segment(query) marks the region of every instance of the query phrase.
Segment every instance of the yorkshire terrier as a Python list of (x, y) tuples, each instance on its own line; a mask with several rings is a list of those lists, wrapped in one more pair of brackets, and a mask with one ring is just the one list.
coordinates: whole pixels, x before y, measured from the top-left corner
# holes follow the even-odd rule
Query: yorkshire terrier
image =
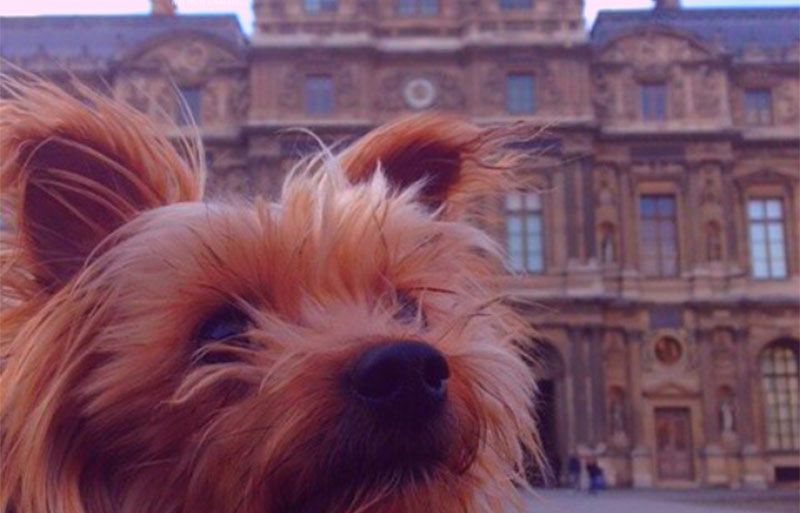
[(502, 157), (507, 139), (455, 117), (433, 114), (413, 116), (374, 130), (335, 156), (329, 149), (288, 176), (277, 201), (203, 202), (204, 174), (200, 150), (168, 140), (139, 112), (79, 86), (80, 98), (41, 80), (5, 78), (0, 114), (0, 183), (4, 210), (2, 242), (2, 344), (0, 388), (0, 512), (27, 513), (501, 513), (525, 511), (525, 461), (539, 450), (532, 411), (535, 383), (528, 363), (527, 326), (495, 287), (503, 266), (497, 243), (473, 221), (489, 196), (506, 188), (515, 160)]

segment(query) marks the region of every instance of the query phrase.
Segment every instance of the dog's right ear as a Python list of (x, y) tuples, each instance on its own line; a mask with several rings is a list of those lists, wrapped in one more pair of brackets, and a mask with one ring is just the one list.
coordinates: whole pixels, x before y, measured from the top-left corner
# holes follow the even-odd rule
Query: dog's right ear
[(99, 245), (108, 235), (143, 211), (175, 202), (200, 200), (203, 188), (202, 166), (186, 164), (169, 140), (159, 136), (145, 116), (126, 106), (115, 102), (82, 86), (76, 86), (83, 98), (79, 99), (54, 86), (35, 79), (20, 80), (2, 77), (3, 98), (0, 102), (0, 186), (5, 236), (12, 235), (15, 252), (12, 267), (21, 267), (45, 289), (53, 290), (69, 281), (88, 259), (97, 254)]

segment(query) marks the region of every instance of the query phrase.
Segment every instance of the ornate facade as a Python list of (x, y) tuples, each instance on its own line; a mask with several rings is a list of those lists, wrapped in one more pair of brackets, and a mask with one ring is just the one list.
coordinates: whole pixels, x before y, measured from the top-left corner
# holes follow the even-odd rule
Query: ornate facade
[(540, 375), (542, 430), (554, 474), (562, 474), (568, 454), (596, 454), (612, 486), (767, 486), (800, 480), (800, 416), (798, 374), (800, 291), (800, 9), (682, 9), (678, 2), (659, 1), (653, 10), (602, 12), (589, 34), (584, 30), (582, 0), (255, 0), (255, 33), (247, 40), (233, 17), (156, 14), (152, 16), (2, 18), (2, 58), (58, 79), (68, 71), (164, 121), (178, 136), (196, 121), (208, 150), (211, 196), (235, 192), (272, 194), (296, 158), (318, 148), (314, 140), (286, 129), (308, 127), (327, 143), (338, 144), (402, 113), (431, 109), (459, 112), (486, 126), (525, 120), (538, 136), (519, 146), (532, 154), (528, 173), (532, 187), (495, 206), (505, 221), (491, 227), (509, 251), (509, 263), (518, 273), (497, 279), (521, 298), (520, 306), (538, 330), (545, 371)]

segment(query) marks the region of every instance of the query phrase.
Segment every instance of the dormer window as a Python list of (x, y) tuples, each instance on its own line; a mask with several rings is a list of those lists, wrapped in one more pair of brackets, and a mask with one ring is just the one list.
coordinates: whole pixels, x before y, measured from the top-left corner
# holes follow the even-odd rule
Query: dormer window
[(641, 85), (641, 107), (642, 119), (646, 121), (664, 121), (666, 118), (666, 104), (667, 88), (665, 83), (661, 82), (654, 82), (650, 83), (645, 83)]
[(396, 9), (398, 15), (405, 16), (435, 16), (439, 14), (439, 0), (397, 0)]
[(338, 4), (337, 0), (304, 0), (304, 9), (307, 14), (332, 13), (336, 12), (338, 8)]
[(528, 9), (532, 9), (532, 0), (499, 0), (499, 5), (502, 10), (509, 10)]
[(752, 125), (768, 125), (772, 124), (772, 102), (771, 91), (767, 88), (751, 88), (745, 90), (744, 94), (745, 104), (745, 115), (747, 124)]
[(180, 87), (179, 91), (181, 99), (178, 108), (177, 123), (181, 126), (186, 126), (194, 124), (200, 125), (201, 107), (201, 101), (202, 89), (199, 87)]

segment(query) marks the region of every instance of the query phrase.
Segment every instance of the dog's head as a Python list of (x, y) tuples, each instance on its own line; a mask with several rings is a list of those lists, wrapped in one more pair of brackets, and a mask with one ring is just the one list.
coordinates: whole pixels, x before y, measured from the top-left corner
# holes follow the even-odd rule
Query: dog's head
[(3, 201), (8, 208), (3, 263), (5, 369), (2, 373), (2, 479), (0, 509), (13, 503), (16, 511), (318, 513), (381, 513), (505, 511), (515, 503), (516, 487), (523, 485), (523, 456), (537, 444), (530, 412), (534, 384), (520, 345), (526, 329), (490, 283), (500, 269), (497, 247), (485, 233), (465, 221), (488, 193), (498, 188), (507, 166), (492, 157), (501, 146), (492, 136), (456, 118), (432, 115), (413, 117), (372, 132), (339, 155), (324, 155), (288, 178), (278, 202), (201, 203), (203, 177), (135, 112), (87, 92), (90, 102), (79, 102), (47, 84), (12, 85), (0, 111)]

